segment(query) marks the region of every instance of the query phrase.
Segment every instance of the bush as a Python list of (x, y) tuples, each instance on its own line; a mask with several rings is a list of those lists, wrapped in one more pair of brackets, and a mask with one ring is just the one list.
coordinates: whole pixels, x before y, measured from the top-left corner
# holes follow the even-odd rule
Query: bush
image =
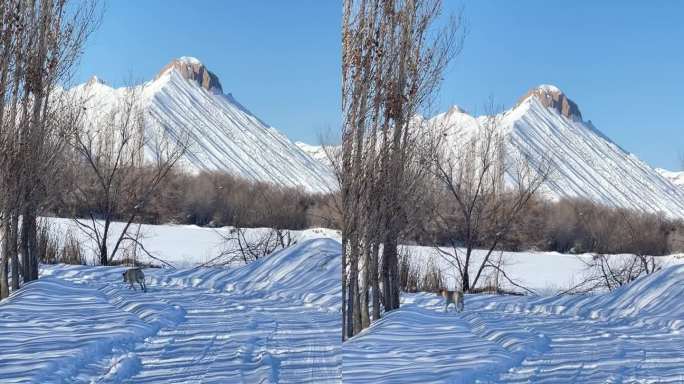
[[(583, 253), (592, 252), (605, 254), (628, 253), (640, 255), (664, 255), (672, 252), (680, 237), (684, 239), (684, 226), (682, 222), (670, 220), (662, 214), (643, 213), (621, 208), (606, 207), (587, 200), (577, 199), (562, 199), (558, 201), (532, 200), (515, 220), (511, 231), (500, 243), (497, 249), (509, 251), (534, 250), (568, 253)], [(413, 240), (417, 238), (419, 243), (443, 245), (458, 245), (463, 236), (465, 229), (453, 224), (453, 233), (443, 233), (436, 230), (439, 226), (430, 223), (437, 216), (442, 220), (452, 220), (455, 224), (461, 221), (457, 218), (445, 218), (441, 215), (427, 215), (418, 218), (428, 230), (416, 237), (407, 239)], [(481, 247), (484, 243), (475, 245)]]
[(85, 253), (79, 240), (72, 234), (70, 230), (63, 234), (63, 242), (58, 241), (60, 236), (51, 231), (50, 225), (44, 222), (39, 225), (37, 233), (37, 249), (39, 256), (40, 263), (50, 264), (65, 263), (63, 264), (86, 265)]
[(405, 251), (400, 254), (399, 265), (400, 289), (405, 292), (436, 292), (446, 287), (446, 281), (440, 269), (431, 261), (422, 268), (413, 260), (408, 252)]

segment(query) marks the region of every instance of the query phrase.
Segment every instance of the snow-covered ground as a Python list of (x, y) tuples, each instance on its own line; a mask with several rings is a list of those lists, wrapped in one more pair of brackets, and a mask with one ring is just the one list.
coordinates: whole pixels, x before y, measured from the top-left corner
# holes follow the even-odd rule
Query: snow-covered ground
[[(129, 230), (132, 236), (138, 235), (138, 240), (152, 257), (138, 248), (136, 254), (136, 259), (141, 262), (161, 266), (160, 259), (178, 268), (187, 267), (192, 267), (209, 263), (214, 265), (223, 263), (230, 260), (226, 257), (221, 257), (222, 252), (238, 246), (235, 242), (226, 240), (235, 236), (231, 231), (232, 227), (209, 228), (192, 225), (175, 225), (171, 224), (159, 225), (135, 224)], [(83, 246), (88, 264), (95, 264), (97, 244), (79, 226), (73, 219), (48, 217), (41, 219), (60, 242), (69, 236), (75, 237)], [(299, 231), (290, 231), (293, 241), (301, 241), (313, 238), (339, 238), (338, 232), (333, 230), (321, 228), (315, 228)], [(108, 248), (112, 249), (124, 227), (124, 223), (114, 221), (111, 226)], [(268, 228), (250, 228), (245, 230), (245, 235), (248, 240), (254, 241), (261, 238), (272, 230)], [(132, 244), (130, 241), (123, 241), (122, 248), (130, 248)], [(84, 223), (91, 224), (86, 219)]]
[[(500, 265), (509, 279), (519, 286), (514, 285), (501, 274), (495, 275), (496, 270), (486, 269), (480, 282), (491, 285), (495, 284), (503, 289), (523, 293), (529, 293), (528, 289), (537, 294), (552, 294), (583, 287), (582, 283), (591, 276), (592, 270), (588, 266), (594, 256), (593, 254), (563, 254), (556, 252), (537, 252), (533, 251), (517, 252), (506, 252), (496, 251), (489, 258), (495, 264)], [(415, 266), (423, 268), (422, 273), (433, 266), (440, 270), (446, 281), (447, 288), (452, 290), (459, 286), (459, 279), (457, 271), (455, 258), (444, 254), (454, 255), (453, 249), (447, 248), (441, 248), (441, 252), (437, 252), (434, 248), (421, 246), (405, 246), (402, 251), (408, 253)], [(663, 267), (671, 265), (684, 263), (684, 254), (675, 254), (666, 256), (659, 256), (655, 258), (656, 264)], [(471, 274), (475, 273), (488, 252), (486, 250), (474, 249), (471, 256)], [(632, 259), (633, 255), (626, 254), (604, 255), (612, 260), (624, 258)], [(457, 248), (461, 260), (464, 259), (465, 249)]]
[(326, 150), (331, 151), (335, 151), (339, 150), (340, 146), (338, 145), (331, 145), (327, 146), (319, 145), (312, 145), (302, 142), (297, 141), (295, 143), (300, 149), (306, 153), (312, 158), (328, 167), (332, 168), (333, 164), (330, 159), (330, 157)]
[(403, 295), (401, 309), (391, 313), (343, 345), (343, 377), (345, 383), (470, 383), (680, 383), (684, 381), (684, 305), (684, 265), (674, 265), (611, 293), (602, 295), (567, 295), (551, 297), (533, 297), (466, 295), (464, 313), (444, 312), (442, 300), (433, 295), (423, 293)]
[(148, 293), (127, 289), (122, 282), (121, 267), (43, 266), (40, 280), (29, 284), (0, 305), (0, 382), (63, 383), (99, 383), (116, 382), (139, 383), (320, 383), (341, 381), (340, 328), (339, 242), (327, 239), (313, 239), (240, 268), (151, 269), (146, 269)]
[(674, 184), (683, 188), (684, 188), (684, 171), (671, 171), (664, 169), (660, 168), (656, 168), (655, 170), (664, 177), (671, 181)]
[[(403, 294), (401, 307), (346, 343), (340, 343), (340, 245), (333, 230), (308, 230), (295, 233), (300, 243), (242, 267), (189, 267), (204, 263), (218, 247), (215, 243), (221, 237), (214, 229), (167, 225), (143, 227), (145, 246), (161, 257), (185, 268), (146, 268), (148, 293), (130, 290), (122, 283), (122, 267), (43, 265), (40, 280), (28, 284), (0, 305), (0, 383), (28, 382), (33, 383), (303, 383), (341, 382), (362, 383), (572, 382), (577, 383), (632, 382), (682, 382), (684, 378), (684, 258), (670, 255), (663, 270), (608, 294), (527, 296), (466, 295), (464, 313), (443, 312), (443, 302), (432, 293)], [(574, 282), (583, 265), (582, 256), (527, 252), (503, 254), (509, 273), (539, 292), (547, 293), (563, 289)], [(417, 261), (427, 266), (434, 255), (432, 248), (406, 247)], [(55, 229), (70, 225), (68, 220), (51, 219)], [(263, 228), (249, 231), (249, 236), (256, 236)], [(449, 264), (435, 260), (445, 270)]]
[[(227, 241), (231, 236), (232, 227), (210, 228), (191, 225), (148, 225), (144, 224), (139, 226), (139, 241), (152, 257), (138, 248), (136, 254), (137, 261), (163, 267), (161, 260), (177, 268), (187, 268), (206, 264), (215, 265), (222, 265), (231, 258), (221, 256), (222, 252), (238, 247), (236, 241)], [(572, 288), (584, 279), (587, 271), (586, 264), (592, 259), (592, 254), (562, 254), (555, 252), (528, 252), (495, 252), (491, 258), (505, 267), (506, 273), (513, 281), (538, 293), (554, 293)], [(442, 256), (433, 247), (419, 246), (404, 246), (401, 251), (409, 254), (415, 265), (425, 267), (435, 264), (446, 278), (447, 288), (453, 289), (457, 283), (453, 259)], [(57, 239), (61, 240), (74, 235), (83, 245), (88, 263), (95, 264), (97, 245), (79, 227), (73, 220), (60, 218), (43, 218)], [(340, 233), (335, 230), (320, 228), (297, 231), (290, 231), (293, 241), (304, 241), (308, 239), (325, 238), (340, 240)], [(245, 235), (248, 240), (256, 241), (272, 230), (268, 228), (245, 228)], [(121, 222), (112, 222), (108, 248), (112, 249), (123, 226)], [(684, 255), (658, 257), (659, 264), (668, 265), (679, 262)], [(482, 250), (473, 250), (473, 265), (478, 265), (486, 253)], [(516, 291), (520, 290), (500, 276), (499, 284), (504, 288)], [(242, 265), (240, 259), (226, 265), (234, 267)], [(442, 248), (443, 253), (453, 252), (452, 248)], [(122, 248), (130, 247), (131, 243), (124, 241)], [(138, 232), (138, 225), (131, 228), (132, 233)], [(629, 255), (616, 255), (613, 257), (629, 257)], [(458, 249), (462, 255), (464, 250)], [(490, 276), (485, 274), (485, 280)]]

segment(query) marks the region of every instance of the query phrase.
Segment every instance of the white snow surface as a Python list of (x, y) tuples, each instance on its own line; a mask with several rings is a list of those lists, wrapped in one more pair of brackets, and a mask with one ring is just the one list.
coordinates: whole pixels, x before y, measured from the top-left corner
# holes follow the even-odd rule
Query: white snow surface
[(177, 59), (180, 60), (178, 61), (185, 62), (191, 64), (198, 65), (202, 65), (201, 61), (198, 59), (194, 57), (188, 56), (183, 56)]
[(403, 295), (401, 308), (389, 314), (343, 345), (343, 377), (345, 383), (635, 383), (675, 383), (684, 380), (684, 351), (681, 346), (684, 341), (684, 314), (682, 303), (684, 292), (684, 265), (674, 265), (607, 294), (599, 295), (568, 295), (544, 297), (527, 297), (480, 295), (466, 295), (464, 312), (444, 311), (442, 300), (435, 295), (424, 293)]
[[(138, 234), (138, 240), (149, 254), (138, 249), (136, 256), (138, 262), (160, 266), (164, 265), (160, 259), (176, 268), (184, 268), (207, 264), (214, 265), (222, 265), (229, 260), (225, 257), (220, 257), (223, 251), (233, 249), (238, 245), (233, 241), (225, 241), (232, 236), (233, 227), (210, 228), (191, 225), (180, 225), (168, 224), (162, 225), (134, 224), (128, 231), (133, 236)], [(59, 218), (40, 218), (55, 235), (56, 240), (61, 242), (69, 236), (75, 237), (83, 246), (87, 264), (97, 264), (97, 243), (85, 233), (73, 219)], [(315, 228), (299, 231), (295, 230), (289, 231), (293, 241), (302, 241), (315, 238), (325, 238), (340, 239), (338, 231), (322, 228)], [(125, 226), (123, 222), (112, 222), (107, 246), (111, 250), (115, 245), (119, 235)], [(266, 235), (272, 229), (266, 228), (245, 228), (247, 240), (255, 241)], [(124, 240), (120, 249), (130, 249), (132, 242)], [(242, 263), (228, 263), (228, 266), (241, 266)], [(104, 224), (97, 222), (100, 227)]]
[(656, 171), (663, 176), (669, 180), (674, 184), (682, 188), (684, 188), (684, 171), (671, 171), (660, 168), (656, 168)]
[(557, 93), (562, 93), (562, 91), (556, 86), (548, 84), (542, 84), (535, 88), (546, 92)]
[[(497, 115), (497, 126), (505, 135), (507, 156), (517, 158), (528, 158), (537, 169), (542, 162), (551, 162), (553, 174), (543, 187), (544, 194), (550, 199), (581, 197), (604, 205), (627, 208), (649, 212), (662, 212), (673, 218), (684, 218), (684, 190), (678, 187), (670, 180), (631, 153), (625, 151), (595, 128), (590, 121), (577, 121), (564, 117), (554, 109), (544, 107), (535, 96), (527, 98), (514, 108)], [(438, 115), (429, 120), (433, 127), (447, 127), (449, 140), (455, 146), (478, 132), (483, 117), (473, 117), (453, 107), (449, 112)]]
[[(139, 234), (139, 241), (149, 254), (138, 250), (136, 256), (139, 262), (160, 266), (164, 266), (160, 259), (176, 268), (188, 268), (207, 265), (223, 265), (231, 267), (239, 267), (244, 265), (239, 259), (226, 264), (230, 259), (220, 256), (222, 252), (239, 247), (235, 241), (226, 241), (234, 227), (214, 228), (172, 224), (158, 225), (143, 224), (132, 227), (129, 231), (132, 235)], [(556, 252), (539, 252), (535, 251), (513, 252), (504, 252), (496, 251), (491, 257), (492, 261), (505, 267), (506, 274), (515, 282), (540, 294), (561, 292), (574, 287), (586, 277), (586, 265), (592, 258), (594, 254), (563, 254)], [(401, 247), (400, 252), (409, 255), (416, 265), (426, 269), (431, 266), (437, 267), (445, 278), (448, 289), (454, 289), (458, 283), (454, 259), (443, 255), (453, 253), (453, 249), (445, 247), (439, 253), (434, 247), (407, 245)], [(86, 261), (90, 264), (97, 264), (97, 245), (79, 227), (74, 220), (61, 218), (41, 218), (54, 234), (57, 241), (62, 241), (69, 236), (75, 236), (83, 245), (86, 255)], [(298, 242), (314, 239), (330, 239), (340, 242), (340, 231), (322, 228), (289, 231), (292, 239)], [(255, 241), (261, 238), (271, 230), (267, 228), (246, 228), (245, 232), (248, 240)], [(112, 249), (125, 223), (112, 222), (108, 248)], [(659, 265), (670, 265), (684, 262), (684, 255), (671, 255), (657, 258)], [(486, 254), (486, 250), (474, 249), (472, 255), (472, 265), (478, 265)], [(503, 289), (524, 292), (501, 277), (498, 282)], [(124, 240), (121, 249), (130, 249), (131, 243)], [(483, 273), (482, 282), (492, 277), (489, 273)], [(610, 257), (630, 257), (630, 255), (606, 255)], [(458, 249), (459, 254), (464, 255), (464, 249)]]
[[(595, 255), (590, 253), (578, 254), (564, 254), (556, 252), (542, 251), (528, 251), (516, 252), (496, 251), (489, 257), (491, 262), (502, 267), (507, 275), (517, 286), (513, 284), (502, 275), (497, 275), (495, 270), (485, 269), (477, 285), (497, 285), (504, 290), (526, 294), (531, 291), (538, 295), (553, 294), (584, 287), (583, 283), (591, 276), (592, 272), (587, 266)], [(454, 290), (460, 287), (460, 280), (456, 268), (457, 262), (452, 248), (442, 247), (439, 253), (435, 248), (422, 246), (402, 246), (402, 252), (409, 255), (415, 266), (422, 267), (419, 272), (424, 273), (433, 267), (440, 271), (445, 280), (446, 289)], [(684, 263), (684, 253), (655, 257), (656, 264), (665, 267)], [(489, 251), (482, 249), (473, 249), (471, 256), (471, 275), (476, 271)], [(614, 262), (625, 258), (629, 260), (634, 256), (629, 254), (603, 255)], [(457, 248), (462, 263), (465, 255), (465, 248)]]
[(40, 279), (27, 285), (0, 305), (0, 382), (57, 383), (316, 383), (341, 383), (340, 336), (340, 280), (339, 243), (329, 239), (312, 239), (240, 268), (145, 269), (148, 293), (130, 290), (121, 282), (123, 267), (42, 266)]
[[(329, 167), (332, 167), (332, 163), (323, 145), (312, 145), (301, 142), (294, 142), (300, 149), (306, 153), (311, 157), (317, 161)], [(340, 147), (338, 146), (330, 147), (333, 151)]]
[[(135, 88), (142, 96), (143, 106), (146, 112), (146, 133), (151, 136), (163, 131), (175, 138), (189, 136), (190, 148), (181, 165), (190, 171), (220, 170), (254, 181), (266, 182), (289, 187), (300, 187), (311, 192), (328, 192), (335, 188), (333, 175), (328, 168), (313, 159), (285, 136), (256, 116), (239, 103), (231, 94), (215, 94), (203, 88), (194, 81), (185, 79), (176, 69), (172, 68), (155, 79)], [(70, 93), (86, 100), (87, 118), (94, 119), (110, 110), (126, 95), (126, 88), (114, 88), (95, 80), (70, 89)], [(180, 60), (192, 63), (200, 60), (183, 56)]]

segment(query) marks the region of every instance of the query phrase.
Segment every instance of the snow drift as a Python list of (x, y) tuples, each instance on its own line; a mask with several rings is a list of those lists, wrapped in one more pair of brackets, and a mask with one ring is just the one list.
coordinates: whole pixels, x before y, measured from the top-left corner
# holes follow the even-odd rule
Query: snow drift
[(682, 337), (682, 302), (684, 295), (684, 265), (673, 265), (610, 293), (601, 295), (564, 295), (544, 298), (482, 295), (466, 295), (465, 311), (461, 313), (443, 312), (443, 301), (432, 294), (404, 294), (402, 308), (391, 313), (343, 345), (343, 379), (349, 383), (426, 383), (449, 382), (458, 383), (481, 382), (512, 383), (547, 382), (597, 383), (614, 382), (679, 382), (684, 376), (684, 354), (681, 350)]

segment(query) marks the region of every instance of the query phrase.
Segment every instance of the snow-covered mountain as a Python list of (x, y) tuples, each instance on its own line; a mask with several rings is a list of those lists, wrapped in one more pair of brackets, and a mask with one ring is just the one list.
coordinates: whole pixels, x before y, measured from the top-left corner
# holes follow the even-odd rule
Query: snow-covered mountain
[[(311, 145), (300, 141), (294, 143), (303, 151), (316, 160), (328, 166), (333, 166), (327, 153), (326, 152), (326, 148), (322, 145)], [(330, 149), (334, 150), (341, 147), (338, 146), (331, 146)]]
[[(529, 91), (513, 108), (497, 115), (497, 125), (504, 133), (507, 145), (507, 152), (514, 156), (523, 156), (538, 164), (543, 159), (551, 162), (554, 169), (553, 174), (544, 187), (546, 195), (551, 198), (572, 197), (586, 198), (605, 205), (622, 207), (651, 212), (663, 212), (672, 217), (684, 218), (684, 189), (678, 187), (669, 179), (632, 154), (627, 152), (595, 128), (590, 121), (584, 121), (577, 105), (555, 86), (543, 85)], [(474, 117), (455, 107), (429, 120), (436, 126), (447, 127), (455, 145), (463, 137), (477, 131), (485, 117)]]
[(684, 188), (684, 171), (671, 171), (660, 168), (656, 168), (655, 170), (660, 174), (669, 180), (676, 185), (680, 186), (683, 190)]
[[(250, 180), (266, 182), (289, 187), (301, 187), (310, 192), (327, 192), (334, 188), (334, 178), (329, 168), (314, 159), (274, 128), (265, 123), (237, 101), (230, 93), (224, 94), (219, 78), (194, 57), (182, 57), (172, 61), (161, 70), (156, 78), (138, 87), (147, 113), (146, 130), (150, 132), (166, 131), (174, 138), (187, 130), (190, 142), (190, 150), (182, 163), (191, 171), (208, 170), (221, 170)], [(73, 88), (69, 91), (87, 97), (88, 113), (92, 115), (106, 112), (126, 94), (127, 88), (113, 88), (95, 77), (86, 83)]]

